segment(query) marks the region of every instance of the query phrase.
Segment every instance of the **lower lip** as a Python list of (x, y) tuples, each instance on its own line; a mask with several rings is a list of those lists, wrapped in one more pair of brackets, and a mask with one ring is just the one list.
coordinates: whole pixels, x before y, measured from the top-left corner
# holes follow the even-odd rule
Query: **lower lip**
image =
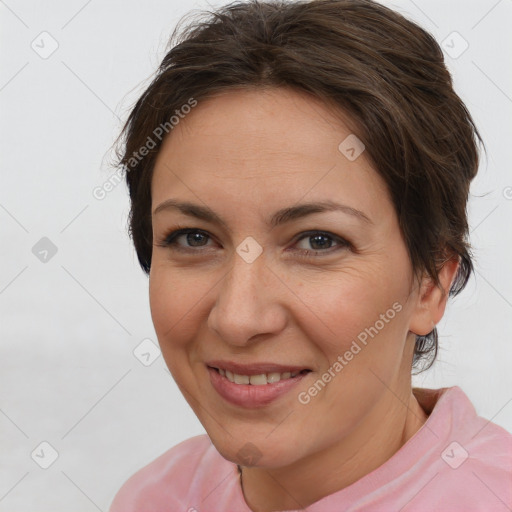
[(211, 383), (220, 396), (230, 403), (241, 407), (252, 408), (265, 406), (287, 393), (292, 389), (305, 377), (311, 372), (301, 373), (292, 378), (281, 380), (275, 383), (262, 385), (240, 384), (236, 384), (230, 381), (216, 370), (208, 366)]

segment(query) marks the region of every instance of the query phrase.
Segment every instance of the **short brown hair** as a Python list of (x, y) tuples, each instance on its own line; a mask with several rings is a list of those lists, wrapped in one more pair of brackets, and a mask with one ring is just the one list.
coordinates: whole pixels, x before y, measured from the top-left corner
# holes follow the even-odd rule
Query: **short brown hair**
[[(464, 288), (473, 270), (469, 243), (466, 205), (471, 181), (477, 173), (479, 158), (477, 142), (483, 143), (469, 112), (453, 89), (451, 76), (445, 65), (442, 50), (430, 34), (398, 13), (371, 0), (251, 1), (228, 4), (215, 12), (205, 11), (180, 34), (178, 24), (171, 38), (170, 47), (152, 81), (132, 110), (120, 136), (119, 163), (125, 168), (131, 203), (129, 230), (141, 267), (149, 274), (152, 254), (151, 184), (154, 163), (164, 137), (155, 136), (157, 126), (170, 133), (170, 118), (192, 99), (199, 102), (229, 88), (288, 87), (313, 95), (348, 116), (354, 123), (354, 132), (367, 148), (365, 153), (387, 185), (397, 214), (401, 231), (416, 275), (427, 274), (439, 285), (438, 273), (447, 257), (458, 255), (460, 266), (449, 293), (454, 296)], [(417, 336), (412, 366), (429, 368), (437, 355), (438, 335), (436, 327), (427, 336)], [(144, 159), (139, 155), (141, 147), (146, 147)]]

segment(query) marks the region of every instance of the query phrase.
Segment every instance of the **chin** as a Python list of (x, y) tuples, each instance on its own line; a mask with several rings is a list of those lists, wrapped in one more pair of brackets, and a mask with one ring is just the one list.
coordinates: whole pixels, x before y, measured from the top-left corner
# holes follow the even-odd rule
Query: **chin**
[(281, 441), (265, 439), (249, 441), (242, 436), (240, 438), (227, 436), (221, 440), (210, 437), (212, 442), (223, 458), (235, 464), (246, 467), (255, 467), (276, 468), (286, 466), (292, 464), (297, 461), (299, 455), (290, 444), (286, 444)]

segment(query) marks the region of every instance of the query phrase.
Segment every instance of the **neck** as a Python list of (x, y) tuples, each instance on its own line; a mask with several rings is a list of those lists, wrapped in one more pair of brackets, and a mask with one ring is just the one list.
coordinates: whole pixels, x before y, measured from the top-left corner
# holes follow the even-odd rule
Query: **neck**
[(350, 485), (380, 466), (399, 450), (421, 427), (427, 421), (427, 416), (413, 395), (409, 376), (408, 384), (403, 391), (386, 389), (382, 399), (351, 434), (327, 450), (313, 454), (287, 467), (271, 468), (245, 467), (241, 468), (241, 482), (245, 500), (253, 512), (268, 512), (301, 508), (306, 508), (317, 501)]

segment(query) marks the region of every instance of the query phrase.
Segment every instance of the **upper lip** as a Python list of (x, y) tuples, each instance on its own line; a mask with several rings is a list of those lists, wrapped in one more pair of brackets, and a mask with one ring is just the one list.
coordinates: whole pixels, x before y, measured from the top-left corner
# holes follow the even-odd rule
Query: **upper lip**
[(217, 360), (215, 361), (210, 361), (205, 364), (208, 366), (214, 368), (226, 370), (239, 375), (256, 375), (272, 373), (299, 372), (303, 370), (311, 370), (305, 366), (289, 365), (283, 365), (274, 363), (262, 362), (247, 364), (239, 363), (232, 361), (223, 361)]

